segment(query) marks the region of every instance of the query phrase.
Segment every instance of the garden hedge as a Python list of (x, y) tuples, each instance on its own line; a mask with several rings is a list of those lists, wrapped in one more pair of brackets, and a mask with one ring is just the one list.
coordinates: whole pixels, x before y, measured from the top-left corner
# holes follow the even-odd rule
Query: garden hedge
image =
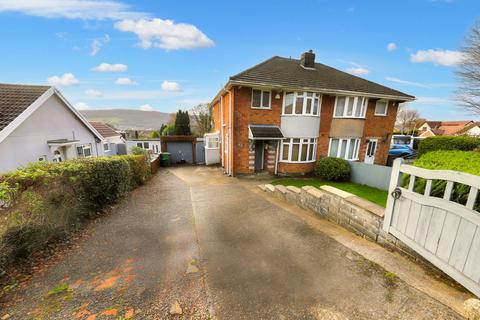
[[(472, 151), (462, 151), (455, 150), (451, 151), (437, 151), (429, 152), (423, 155), (418, 159), (414, 161), (414, 166), (432, 170), (449, 170), (458, 171), (480, 176), (480, 152)], [(456, 183), (453, 189), (451, 199), (453, 201), (465, 205), (467, 201), (470, 189), (468, 186)], [(432, 183), (431, 196), (442, 198), (446, 187), (446, 181), (440, 180), (434, 180)], [(426, 184), (426, 180), (420, 178), (415, 179), (414, 191), (420, 193), (424, 193)], [(480, 212), (480, 197), (478, 197), (474, 209)], [(409, 177), (405, 176), (402, 184), (406, 186), (408, 185)]]
[(440, 150), (453, 150), (468, 151), (472, 151), (476, 149), (480, 146), (480, 139), (472, 137), (464, 136), (456, 136), (454, 137), (441, 136), (437, 137), (431, 137), (420, 140), (418, 151), (418, 156), (422, 156), (424, 153)]
[(116, 202), (134, 188), (144, 183), (150, 174), (149, 162), (144, 155), (119, 156), (82, 159), (56, 163), (35, 163), (29, 166), (7, 174), (0, 176), (0, 268), (4, 268), (35, 251), (40, 249), (53, 240), (64, 237), (72, 230), (81, 225), (81, 222), (87, 218), (100, 214), (104, 209)]
[(324, 157), (317, 161), (314, 170), (314, 174), (324, 180), (331, 181), (348, 181), (350, 177), (351, 169), (349, 163), (345, 160), (340, 158), (328, 157)]

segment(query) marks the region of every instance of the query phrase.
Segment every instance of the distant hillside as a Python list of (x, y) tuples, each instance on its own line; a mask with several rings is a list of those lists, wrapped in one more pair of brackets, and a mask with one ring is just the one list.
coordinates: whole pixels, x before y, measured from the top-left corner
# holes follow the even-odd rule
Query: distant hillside
[(159, 129), (162, 124), (167, 124), (173, 114), (154, 111), (146, 111), (123, 109), (107, 109), (105, 110), (81, 110), (80, 112), (90, 121), (96, 121), (106, 123), (111, 125), (118, 129), (124, 130), (129, 129), (145, 130), (154, 129)]

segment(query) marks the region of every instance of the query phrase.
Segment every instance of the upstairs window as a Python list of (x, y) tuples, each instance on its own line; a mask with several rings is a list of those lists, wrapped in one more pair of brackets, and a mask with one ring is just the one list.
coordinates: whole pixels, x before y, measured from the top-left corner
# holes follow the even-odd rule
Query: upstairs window
[(271, 92), (269, 91), (254, 89), (252, 89), (252, 93), (251, 106), (252, 108), (265, 109), (270, 109), (271, 107)]
[(378, 116), (387, 116), (388, 102), (387, 100), (379, 100), (376, 102), (375, 111), (375, 115)]
[(312, 92), (286, 92), (284, 98), (283, 115), (311, 115), (318, 116), (320, 107), (320, 94)]
[(368, 99), (365, 97), (343, 96), (337, 96), (335, 105), (334, 116), (337, 118), (365, 118), (366, 111)]

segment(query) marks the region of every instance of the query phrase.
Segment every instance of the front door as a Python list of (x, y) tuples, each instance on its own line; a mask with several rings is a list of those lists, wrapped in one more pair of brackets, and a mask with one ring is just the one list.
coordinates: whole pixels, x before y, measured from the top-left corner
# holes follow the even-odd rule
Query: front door
[(368, 138), (367, 143), (365, 158), (364, 162), (368, 164), (374, 164), (375, 157), (378, 141), (377, 139), (369, 139)]
[(255, 171), (261, 171), (263, 170), (264, 156), (264, 142), (261, 140), (256, 140), (255, 143)]

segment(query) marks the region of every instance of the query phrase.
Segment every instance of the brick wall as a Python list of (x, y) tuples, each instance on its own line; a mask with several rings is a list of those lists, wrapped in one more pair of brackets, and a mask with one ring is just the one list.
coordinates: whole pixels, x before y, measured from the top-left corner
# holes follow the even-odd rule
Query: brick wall
[(323, 156), (328, 156), (329, 139), (329, 135), (331, 128), (331, 126), (333, 115), (335, 100), (335, 96), (327, 95), (323, 95), (322, 98), (320, 126), (320, 132), (319, 137), (317, 143), (317, 159)]
[(312, 172), (314, 168), (315, 164), (316, 163), (291, 163), (279, 162), (278, 165), (278, 173), (283, 175), (294, 174), (302, 174)]

